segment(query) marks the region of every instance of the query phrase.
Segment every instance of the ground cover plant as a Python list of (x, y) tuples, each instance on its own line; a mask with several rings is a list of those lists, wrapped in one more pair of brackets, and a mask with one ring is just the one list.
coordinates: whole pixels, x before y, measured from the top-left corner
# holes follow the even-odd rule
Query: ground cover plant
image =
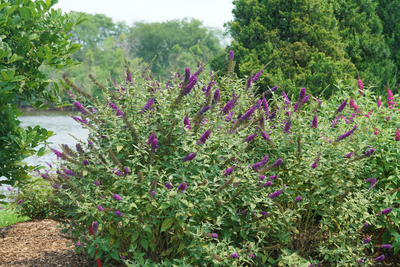
[(12, 208), (12, 204), (11, 206), (8, 204), (1, 204), (0, 207), (0, 228), (3, 227), (14, 224), (16, 223), (25, 221), (30, 220), (30, 218), (26, 216), (20, 216), (20, 214), (14, 210)]
[[(269, 89), (269, 102), (264, 95), (255, 96), (258, 74), (247, 80), (236, 79), (231, 70), (234, 56), (232, 51), (230, 55), (230, 65), (226, 77), (219, 77), (219, 84), (225, 84), (223, 91), (215, 86), (216, 73), (204, 73), (201, 63), (196, 71), (186, 69), (184, 74), (177, 72), (165, 83), (155, 82), (147, 70), (140, 75), (127, 70), (126, 79), (120, 84), (110, 78), (110, 85), (102, 85), (91, 75), (92, 81), (103, 91), (103, 100), (94, 98), (78, 88), (66, 76), (64, 85), (71, 99), (83, 116), (73, 118), (90, 131), (89, 140), (78, 140), (75, 148), (62, 145), (61, 150), (51, 149), (62, 162), (57, 165), (56, 176), (44, 175), (54, 188), (56, 197), (54, 205), (59, 207), (70, 221), (64, 221), (62, 233), (70, 233), (75, 240), (77, 251), (84, 251), (105, 261), (123, 261), (129, 266), (174, 266), (178, 265), (203, 266), (362, 266), (379, 265), (392, 245), (398, 249), (398, 221), (397, 178), (378, 171), (382, 177), (370, 177), (384, 155), (394, 158), (394, 150), (387, 154), (384, 142), (394, 139), (395, 126), (389, 124), (376, 135), (371, 130), (372, 125), (365, 111), (376, 105), (371, 92), (357, 84), (352, 88), (337, 88), (341, 93), (328, 101), (323, 101), (307, 93), (306, 88), (302, 88), (298, 99), (291, 99), (284, 93), (277, 95), (275, 86)], [(365, 236), (369, 227), (393, 229), (391, 243), (383, 243)], [(384, 113), (392, 110), (389, 103), (380, 107)], [(374, 127), (384, 127), (379, 114)], [(92, 224), (95, 235), (90, 237), (88, 228)], [(398, 149), (398, 144), (392, 141), (393, 149)]]

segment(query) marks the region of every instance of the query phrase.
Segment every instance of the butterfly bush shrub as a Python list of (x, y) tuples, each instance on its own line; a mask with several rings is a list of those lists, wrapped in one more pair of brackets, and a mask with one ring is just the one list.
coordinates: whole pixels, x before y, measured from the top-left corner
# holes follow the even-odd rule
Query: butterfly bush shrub
[[(78, 88), (66, 76), (64, 85), (68, 91), (76, 90), (71, 101), (82, 114), (74, 119), (90, 132), (88, 140), (78, 140), (75, 147), (62, 146), (60, 150), (53, 150), (61, 161), (51, 182), (59, 184), (57, 205), (64, 209), (69, 221), (64, 221), (62, 233), (69, 233), (75, 241), (77, 251), (84, 250), (97, 258), (124, 262), (129, 266), (175, 266), (184, 264), (191, 266), (316, 266), (369, 266), (381, 261), (385, 254), (383, 247), (377, 254), (378, 241), (363, 242), (367, 227), (385, 224), (397, 215), (393, 195), (398, 192), (388, 192), (386, 187), (369, 179), (376, 160), (377, 141), (371, 140), (370, 125), (360, 113), (347, 123), (340, 117), (349, 111), (348, 95), (341, 95), (330, 102), (322, 102), (302, 89), (299, 98), (290, 99), (285, 95), (276, 95), (274, 87), (260, 96), (255, 96), (257, 79), (240, 80), (221, 76), (218, 82), (226, 85), (222, 91), (213, 82), (215, 73), (207, 74), (201, 65), (197, 71), (185, 69), (185, 74), (176, 73), (166, 82), (154, 81), (147, 70), (141, 75), (127, 71), (126, 82), (101, 85), (92, 75), (91, 80), (103, 90), (103, 99), (96, 99)], [(94, 226), (94, 236), (89, 235), (89, 225)], [(363, 90), (367, 99), (371, 98), (368, 90)]]

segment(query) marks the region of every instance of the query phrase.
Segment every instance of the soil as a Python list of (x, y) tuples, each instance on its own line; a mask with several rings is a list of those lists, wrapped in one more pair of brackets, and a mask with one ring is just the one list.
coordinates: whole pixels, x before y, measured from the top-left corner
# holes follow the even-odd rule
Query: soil
[(22, 222), (13, 225), (0, 228), (0, 267), (22, 266), (31, 267), (35, 266), (47, 267), (64, 266), (73, 267), (88, 267), (97, 266), (94, 260), (90, 258), (83, 252), (75, 254), (74, 246), (66, 247), (72, 244), (70, 240), (58, 236), (59, 231), (56, 227), (60, 224), (50, 219), (42, 219)]

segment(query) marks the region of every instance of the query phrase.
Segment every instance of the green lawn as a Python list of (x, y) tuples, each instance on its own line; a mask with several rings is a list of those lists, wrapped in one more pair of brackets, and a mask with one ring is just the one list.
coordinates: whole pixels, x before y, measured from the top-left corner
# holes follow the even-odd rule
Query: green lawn
[(9, 205), (0, 204), (1, 209), (0, 210), (0, 227), (4, 227), (5, 226), (14, 224), (18, 222), (22, 222), (25, 221), (30, 220), (30, 218), (25, 216), (25, 217), (18, 216), (14, 211), (9, 210), (5, 210), (5, 208), (9, 208)]

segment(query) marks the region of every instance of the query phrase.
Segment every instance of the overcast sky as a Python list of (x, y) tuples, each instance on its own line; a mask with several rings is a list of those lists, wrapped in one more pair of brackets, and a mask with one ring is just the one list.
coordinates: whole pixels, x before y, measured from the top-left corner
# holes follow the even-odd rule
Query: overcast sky
[(180, 19), (186, 17), (191, 17), (203, 21), (203, 25), (207, 26), (216, 27), (223, 29), (223, 23), (233, 20), (232, 11), (233, 7), (232, 0), (59, 0), (59, 3), (54, 6), (54, 8), (61, 8), (63, 12), (76, 11), (85, 12), (91, 14), (104, 14), (115, 21), (126, 21), (129, 26), (135, 21), (158, 22), (162, 22), (167, 20)]

